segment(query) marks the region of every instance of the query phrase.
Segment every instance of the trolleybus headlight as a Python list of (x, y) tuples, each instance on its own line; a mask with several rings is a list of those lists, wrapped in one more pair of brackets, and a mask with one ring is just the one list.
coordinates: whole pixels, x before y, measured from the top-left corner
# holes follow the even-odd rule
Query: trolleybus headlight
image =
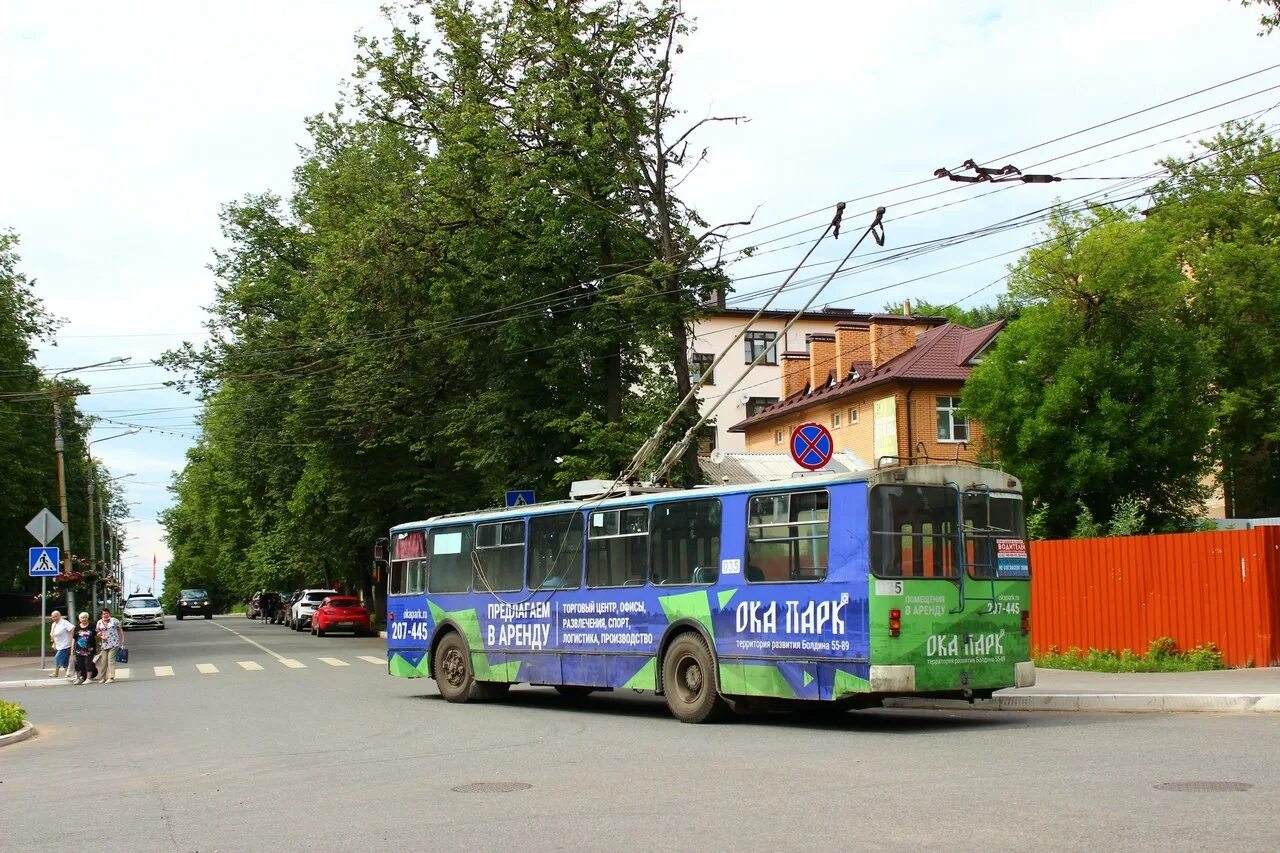
[(891, 609), (889, 615), (889, 636), (896, 637), (900, 636), (901, 630), (901, 611), (898, 609)]
[(1021, 610), (1021, 633), (1024, 635), (1028, 635), (1030, 630), (1030, 610)]

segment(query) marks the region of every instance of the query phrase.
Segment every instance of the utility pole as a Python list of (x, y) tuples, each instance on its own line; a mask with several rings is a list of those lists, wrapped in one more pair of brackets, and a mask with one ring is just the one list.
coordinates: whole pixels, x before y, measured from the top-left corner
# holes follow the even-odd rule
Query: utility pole
[[(61, 370), (54, 373), (51, 378), (54, 425), (54, 444), (59, 495), (60, 520), (63, 525), (62, 534), (63, 574), (69, 573), (71, 566), (71, 556), (64, 460), (64, 441), (62, 427), (60, 400), (60, 389), (57, 383), (58, 377), (64, 374), (81, 370), (129, 361), (129, 357), (117, 357), (102, 362)], [(69, 618), (75, 613), (74, 587), (68, 587), (67, 608)], [(92, 532), (92, 516), (90, 516), (89, 525)], [(92, 546), (88, 553), (92, 560)]]
[[(87, 471), (86, 475), (88, 500), (88, 554), (92, 565), (95, 557), (94, 491), (95, 487), (94, 469), (91, 448), (93, 444), (113, 439), (137, 434), (141, 429), (134, 427), (125, 432), (86, 442)], [(98, 609), (98, 592), (99, 584), (96, 576), (93, 585), (93, 611), (96, 615)]]

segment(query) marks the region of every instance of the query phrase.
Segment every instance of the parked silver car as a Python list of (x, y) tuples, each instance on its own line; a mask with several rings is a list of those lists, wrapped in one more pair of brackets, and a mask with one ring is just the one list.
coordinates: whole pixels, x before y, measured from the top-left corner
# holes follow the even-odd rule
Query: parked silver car
[(122, 624), (124, 628), (129, 629), (143, 628), (147, 627), (165, 629), (165, 615), (159, 600), (153, 597), (147, 597), (131, 596), (124, 604), (122, 609), (123, 615)]

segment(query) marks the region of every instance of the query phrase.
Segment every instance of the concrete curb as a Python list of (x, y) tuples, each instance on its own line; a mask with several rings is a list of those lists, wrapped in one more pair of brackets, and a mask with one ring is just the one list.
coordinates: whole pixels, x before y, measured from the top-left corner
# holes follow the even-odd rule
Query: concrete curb
[(28, 721), (24, 721), (23, 727), (17, 731), (6, 735), (0, 736), (0, 747), (11, 745), (28, 739), (36, 733), (35, 727)]
[(0, 689), (7, 688), (26, 688), (62, 686), (71, 686), (71, 683), (64, 677), (53, 678), (43, 677), (45, 678), (10, 681), (0, 681)]
[(387, 639), (387, 632), (385, 631), (378, 631), (378, 636), (383, 639)]
[(961, 700), (919, 699), (905, 698), (886, 700), (885, 707), (910, 709), (1081, 712), (1146, 713), (1176, 713), (1199, 712), (1224, 713), (1280, 713), (1280, 694), (1023, 694), (995, 695), (988, 700), (975, 700), (972, 704)]

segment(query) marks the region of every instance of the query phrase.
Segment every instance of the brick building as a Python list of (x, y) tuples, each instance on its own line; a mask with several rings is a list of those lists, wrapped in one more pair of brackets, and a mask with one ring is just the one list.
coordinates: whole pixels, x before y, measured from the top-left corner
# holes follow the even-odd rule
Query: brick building
[(809, 421), (825, 424), (832, 432), (836, 451), (873, 467), (884, 457), (978, 460), (982, 446), (981, 426), (958, 413), (964, 383), (1004, 325), (1003, 321), (972, 329), (935, 318), (906, 315), (872, 315), (866, 320), (838, 320), (833, 334), (807, 333), (805, 350), (782, 353), (780, 400), (731, 426), (730, 432), (744, 434), (747, 452), (787, 452), (792, 429)]

